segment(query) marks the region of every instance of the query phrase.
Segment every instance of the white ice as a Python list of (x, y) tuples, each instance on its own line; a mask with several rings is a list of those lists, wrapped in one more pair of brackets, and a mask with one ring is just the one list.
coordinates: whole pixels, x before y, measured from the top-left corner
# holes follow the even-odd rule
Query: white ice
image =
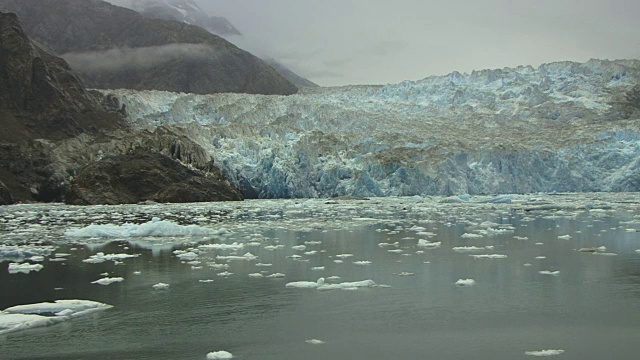
[(58, 300), (53, 303), (42, 303), (23, 305), (11, 307), (0, 312), (0, 335), (12, 332), (38, 327), (42, 327), (69, 320), (73, 318), (108, 309), (113, 306), (97, 302), (84, 300)]
[(200, 236), (215, 235), (219, 233), (211, 229), (201, 227), (194, 225), (182, 225), (169, 221), (164, 221), (156, 217), (149, 222), (138, 225), (133, 224), (115, 225), (90, 225), (86, 227), (78, 229), (70, 229), (64, 232), (67, 237), (78, 238), (119, 238), (142, 237), (168, 237), (191, 236)]
[(456, 281), (455, 285), (460, 286), (471, 286), (475, 285), (476, 281), (473, 279), (460, 279)]
[(88, 263), (101, 263), (107, 261), (120, 261), (129, 258), (134, 258), (140, 256), (137, 254), (105, 254), (102, 252), (100, 252), (82, 261)]
[(216, 352), (211, 352), (207, 354), (206, 359), (209, 360), (213, 360), (232, 359), (233, 355), (229, 352), (225, 351), (214, 351)]
[(111, 277), (106, 277), (95, 281), (91, 282), (92, 284), (107, 285), (118, 282), (121, 282), (125, 279), (121, 277), (117, 277), (109, 278)]
[(18, 263), (10, 263), (8, 267), (8, 271), (10, 274), (23, 273), (27, 274), (33, 271), (37, 272), (41, 270), (44, 266), (40, 264)]
[(526, 350), (525, 355), (542, 357), (545, 356), (553, 356), (562, 354), (566, 351), (562, 350), (558, 350), (548, 349), (550, 350), (532, 351), (527, 351)]
[(367, 287), (373, 287), (377, 285), (372, 280), (368, 280), (353, 282), (346, 282), (335, 284), (329, 284), (325, 283), (325, 278), (319, 278), (316, 282), (306, 281), (291, 282), (284, 285), (289, 288), (304, 288), (309, 289), (314, 288), (320, 290), (324, 290), (345, 289)]

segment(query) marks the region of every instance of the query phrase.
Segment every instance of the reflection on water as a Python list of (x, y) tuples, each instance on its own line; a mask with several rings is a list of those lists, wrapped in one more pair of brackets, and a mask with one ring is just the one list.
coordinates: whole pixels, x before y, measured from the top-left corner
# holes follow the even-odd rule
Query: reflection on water
[[(76, 208), (53, 205), (8, 207), (0, 209), (0, 237), (5, 244), (54, 244), (56, 253), (67, 253), (66, 261), (50, 261), (55, 255), (48, 256), (40, 272), (9, 275), (6, 261), (0, 264), (0, 308), (55, 299), (89, 299), (113, 305), (113, 310), (54, 326), (0, 336), (0, 359), (203, 359), (209, 351), (226, 350), (243, 359), (524, 359), (526, 350), (564, 349), (563, 359), (636, 359), (640, 334), (640, 253), (638, 202), (619, 202), (600, 194), (569, 199), (570, 203), (609, 204), (612, 210), (568, 209), (524, 212), (515, 204), (442, 204), (419, 198), (389, 199), (327, 203), (323, 201), (260, 201), (232, 204)], [(208, 238), (89, 239), (81, 242), (63, 237), (64, 229), (95, 223), (147, 222), (153, 215), (185, 224), (228, 229), (226, 235)], [(339, 276), (338, 282), (370, 279), (387, 287), (329, 291), (285, 288), (287, 282)], [(195, 249), (202, 244), (237, 242), (246, 244), (236, 255), (252, 252), (258, 260), (223, 262), (217, 256), (234, 254), (229, 250), (202, 250), (193, 262), (178, 260), (173, 250)], [(138, 254), (136, 258), (92, 264), (81, 261), (98, 252)], [(105, 276), (125, 278), (124, 282), (103, 286), (90, 283)], [(417, 247), (419, 238), (442, 243), (438, 249)], [(475, 259), (469, 254), (502, 254), (504, 259)], [(286, 274), (284, 278), (248, 277), (257, 272)], [(457, 287), (455, 281), (469, 278), (476, 279), (473, 287)], [(472, 252), (455, 252), (452, 248), (472, 246), (483, 249)], [(168, 290), (153, 290), (152, 285), (161, 282), (171, 284)], [(321, 339), (327, 343), (315, 346), (304, 342), (309, 339)], [(605, 246), (595, 254), (577, 250)], [(540, 271), (559, 272), (557, 276), (543, 275)], [(371, 261), (370, 265), (355, 265), (356, 261)], [(558, 196), (545, 200), (557, 204)], [(225, 270), (233, 275), (218, 276)]]

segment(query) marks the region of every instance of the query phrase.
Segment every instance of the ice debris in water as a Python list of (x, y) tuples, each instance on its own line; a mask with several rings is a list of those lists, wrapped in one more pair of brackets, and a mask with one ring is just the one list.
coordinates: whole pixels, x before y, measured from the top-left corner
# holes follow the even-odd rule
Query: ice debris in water
[(28, 258), (35, 256), (47, 256), (51, 254), (56, 248), (49, 246), (20, 246), (4, 245), (0, 245), (0, 262), (7, 260), (16, 261), (21, 261)]
[(198, 236), (215, 235), (227, 230), (214, 231), (214, 230), (193, 225), (182, 225), (169, 221), (164, 221), (157, 217), (155, 217), (149, 222), (138, 225), (133, 224), (115, 225), (90, 225), (86, 227), (78, 229), (72, 229), (65, 231), (65, 235), (69, 237), (82, 238), (117, 238), (140, 237), (166, 237), (189, 236)]
[(233, 250), (235, 251), (240, 250), (244, 248), (244, 244), (243, 244), (235, 242), (232, 244), (210, 244), (200, 245), (198, 248), (201, 250)]
[(476, 259), (502, 259), (507, 258), (507, 255), (501, 254), (485, 254), (481, 255), (468, 255), (475, 258)]
[(233, 355), (229, 352), (225, 351), (214, 351), (216, 352), (211, 352), (207, 354), (206, 359), (211, 360), (232, 359)]
[(167, 289), (169, 288), (169, 284), (164, 283), (160, 282), (162, 283), (158, 283), (152, 286), (154, 288), (152, 289), (160, 290)]
[(320, 290), (347, 289), (366, 287), (373, 287), (377, 285), (372, 280), (368, 280), (353, 282), (347, 282), (335, 284), (325, 284), (325, 278), (319, 278), (316, 282), (306, 281), (291, 282), (284, 285), (289, 288), (314, 288)]
[(542, 357), (543, 356), (553, 356), (562, 354), (566, 351), (562, 350), (558, 350), (548, 349), (550, 350), (532, 351), (527, 351), (526, 350), (525, 355)]
[(36, 264), (22, 263), (24, 264), (16, 263), (10, 263), (8, 267), (8, 271), (10, 274), (23, 273), (27, 274), (33, 271), (37, 271), (36, 272), (40, 271), (43, 267), (44, 266), (40, 264)]
[(565, 240), (570, 240), (572, 238), (571, 235), (567, 235), (569, 234), (565, 235), (558, 236), (558, 239)]
[(472, 286), (476, 283), (474, 279), (460, 279), (456, 281), (455, 285), (460, 286)]
[(222, 260), (231, 261), (240, 260), (244, 260), (251, 261), (257, 259), (258, 257), (248, 252), (241, 256), (224, 256), (218, 255), (215, 259)]
[(95, 281), (91, 282), (92, 284), (107, 285), (118, 282), (121, 282), (125, 279), (121, 277), (117, 277), (109, 278), (111, 277), (106, 277)]
[(310, 339), (305, 341), (307, 344), (318, 345), (325, 344), (325, 341), (324, 341), (317, 339)]
[(559, 271), (555, 271), (543, 270), (538, 272), (541, 274), (546, 275), (558, 276), (560, 272)]
[(427, 240), (423, 239), (419, 239), (417, 246), (421, 247), (430, 248), (437, 248), (441, 246), (441, 242), (430, 242)]
[(113, 306), (97, 302), (84, 300), (58, 300), (53, 303), (40, 303), (16, 306), (8, 308), (0, 312), (0, 335), (16, 331), (24, 330), (37, 327), (42, 327), (69, 320), (73, 318), (89, 314), (94, 312), (108, 309)]
[(138, 254), (105, 254), (102, 252), (100, 252), (82, 261), (88, 263), (101, 263), (107, 261), (118, 261), (130, 258), (138, 257)]

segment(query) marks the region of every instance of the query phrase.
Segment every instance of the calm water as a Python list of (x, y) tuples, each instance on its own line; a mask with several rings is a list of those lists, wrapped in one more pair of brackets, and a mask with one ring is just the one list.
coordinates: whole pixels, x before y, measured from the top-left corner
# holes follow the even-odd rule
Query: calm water
[[(36, 243), (55, 246), (55, 253), (71, 253), (64, 262), (50, 262), (54, 255), (47, 256), (42, 271), (25, 274), (8, 274), (8, 261), (0, 263), (0, 309), (15, 305), (60, 299), (88, 299), (113, 305), (114, 309), (54, 326), (0, 336), (0, 359), (204, 359), (209, 351), (226, 350), (239, 359), (526, 359), (525, 351), (563, 349), (562, 359), (637, 359), (640, 352), (640, 252), (640, 209), (637, 195), (580, 195), (537, 197), (537, 204), (523, 204), (527, 197), (515, 199), (513, 204), (441, 204), (429, 199), (403, 198), (362, 201), (252, 201), (239, 204), (217, 204), (75, 208), (56, 205), (0, 207), (0, 240), (6, 244)], [(180, 223), (227, 230), (226, 234), (210, 238), (91, 239), (79, 241), (64, 236), (64, 230), (93, 223), (104, 224), (143, 223), (155, 216)], [(228, 269), (214, 269), (211, 263), (225, 264), (215, 256), (234, 254), (228, 250), (202, 251), (194, 264), (181, 261), (172, 252), (212, 243), (237, 243), (249, 244), (236, 254), (253, 253), (258, 260), (229, 262)], [(285, 288), (287, 282), (341, 276), (333, 282), (371, 280), (386, 286), (347, 291)], [(98, 252), (140, 254), (119, 264), (110, 261), (94, 265), (81, 261)], [(105, 276), (124, 277), (124, 282), (103, 286), (90, 283)], [(561, 210), (525, 211), (520, 210), (538, 204), (561, 204)], [(248, 273), (285, 273), (284, 279), (251, 278)], [(418, 238), (442, 243), (439, 248), (427, 249), (417, 247)], [(495, 247), (471, 253), (451, 250), (459, 246)], [(475, 259), (469, 254), (503, 254), (505, 259)], [(581, 248), (606, 246), (600, 255), (576, 251)], [(459, 279), (475, 278), (475, 286), (459, 287), (453, 284)], [(161, 282), (171, 284), (168, 290), (153, 290), (152, 285)], [(318, 338), (326, 343), (315, 346), (304, 341)], [(338, 254), (354, 254), (337, 264)], [(543, 270), (560, 272), (557, 276), (540, 274)], [(312, 241), (303, 251), (291, 248)], [(464, 233), (480, 234), (479, 238), (462, 237)], [(355, 265), (353, 261), (371, 261), (370, 265)], [(234, 274), (225, 277), (216, 275), (224, 270)], [(568, 241), (557, 237), (570, 234)], [(268, 251), (270, 245), (284, 245)], [(258, 268), (257, 263), (273, 265)], [(397, 246), (378, 246), (397, 242)]]

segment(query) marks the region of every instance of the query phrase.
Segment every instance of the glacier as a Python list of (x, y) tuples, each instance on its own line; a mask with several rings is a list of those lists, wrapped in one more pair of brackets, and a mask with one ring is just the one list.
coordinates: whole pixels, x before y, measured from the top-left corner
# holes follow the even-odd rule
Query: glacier
[(349, 196), (402, 196), (504, 194), (546, 192), (640, 191), (640, 85), (640, 60), (591, 60), (585, 63), (561, 62), (542, 65), (448, 74), (383, 86), (354, 86), (314, 89), (293, 96), (271, 96), (236, 94), (199, 95), (154, 91), (110, 90), (125, 105), (130, 123), (140, 128), (177, 127), (209, 153), (228, 178), (242, 189), (247, 198), (307, 198)]

